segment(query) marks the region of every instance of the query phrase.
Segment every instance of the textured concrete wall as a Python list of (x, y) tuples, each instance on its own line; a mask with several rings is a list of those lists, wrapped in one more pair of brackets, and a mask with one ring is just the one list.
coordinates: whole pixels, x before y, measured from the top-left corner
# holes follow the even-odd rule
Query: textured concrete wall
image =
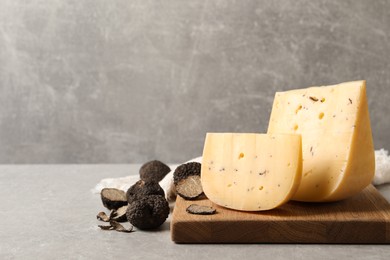
[(156, 158), (169, 162), (179, 162), (201, 154), (205, 132), (212, 131), (258, 132), (266, 130), (275, 91), (363, 79), (367, 80), (370, 112), (376, 148), (390, 148), (390, 61), (390, 2), (362, 0), (338, 1), (285, 0), (279, 1), (211, 1), (207, 0), (195, 1), (169, 0), (162, 1), (94, 0), (59, 0), (45, 1), (1, 0), (0, 5), (0, 163), (103, 163), (140, 162)]

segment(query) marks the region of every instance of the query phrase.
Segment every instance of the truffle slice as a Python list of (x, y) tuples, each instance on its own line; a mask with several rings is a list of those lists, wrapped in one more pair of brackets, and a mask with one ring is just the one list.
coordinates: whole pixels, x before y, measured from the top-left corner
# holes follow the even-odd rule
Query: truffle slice
[(103, 230), (113, 230), (113, 227), (110, 225), (112, 224), (108, 225), (99, 225), (97, 226)]
[(99, 225), (97, 226), (103, 230), (116, 230), (114, 231), (129, 233), (134, 232), (133, 230), (133, 226), (132, 226), (128, 229), (127, 229), (116, 221), (112, 220), (108, 223), (110, 224), (105, 226), (103, 225)]
[(126, 222), (127, 220), (126, 213), (128, 205), (126, 205), (116, 209), (118, 210), (113, 210), (110, 215), (110, 220), (113, 220), (119, 222)]
[(146, 163), (142, 165), (139, 171), (140, 176), (141, 180), (148, 181), (160, 182), (171, 170), (169, 166), (162, 162), (157, 160), (153, 160)]
[(165, 196), (164, 190), (161, 187), (157, 182), (150, 181), (148, 182), (141, 180), (139, 180), (133, 185), (128, 189), (126, 193), (127, 201), (129, 204), (131, 203), (138, 198), (150, 195), (158, 195)]
[(204, 206), (195, 204), (192, 204), (186, 208), (186, 211), (191, 214), (205, 215), (209, 215), (217, 213), (215, 212), (217, 211), (213, 208), (208, 206)]
[(115, 230), (119, 232), (123, 232), (128, 233), (134, 232), (133, 230), (133, 226), (132, 226), (128, 229), (127, 229), (116, 221), (112, 220), (111, 219), (110, 224), (113, 228)]
[(105, 212), (99, 212), (96, 217), (97, 217), (98, 220), (106, 222), (109, 222), (110, 218), (111, 217), (107, 216)]
[(119, 222), (126, 222), (127, 220), (126, 216), (126, 212), (128, 205), (126, 205), (121, 207), (116, 210), (111, 210), (111, 212), (109, 216), (104, 212), (99, 212), (97, 216), (97, 218), (98, 220), (106, 222), (110, 222), (111, 220)]
[(200, 176), (201, 170), (201, 164), (197, 162), (190, 162), (181, 165), (176, 168), (173, 175), (174, 182), (175, 186), (179, 181), (188, 177), (189, 176), (196, 175)]
[(203, 191), (200, 176), (196, 175), (191, 175), (193, 176), (188, 176), (188, 177), (179, 181), (176, 186), (176, 191), (178, 195), (187, 200), (190, 200), (198, 198), (199, 196), (203, 194)]
[(104, 206), (109, 209), (117, 209), (125, 205), (127, 205), (127, 201), (125, 192), (121, 190), (113, 188), (103, 188), (101, 192), (101, 198)]
[(148, 196), (142, 197), (129, 204), (126, 215), (129, 222), (136, 227), (142, 230), (154, 229), (160, 226), (164, 223), (168, 216), (170, 211), (168, 203), (164, 197), (160, 195), (150, 195)]

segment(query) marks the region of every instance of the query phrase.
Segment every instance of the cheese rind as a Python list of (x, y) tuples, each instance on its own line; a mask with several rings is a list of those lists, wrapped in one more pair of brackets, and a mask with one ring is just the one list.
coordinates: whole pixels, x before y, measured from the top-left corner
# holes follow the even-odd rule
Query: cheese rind
[(297, 192), (293, 197), (294, 200), (313, 202), (330, 201), (335, 201), (351, 197), (365, 188), (371, 181), (374, 175), (375, 169), (374, 149), (367, 102), (365, 81), (355, 81), (324, 87), (313, 87), (276, 93), (269, 123), (268, 133), (296, 133), (302, 135), (303, 168), (301, 183)]
[(201, 173), (201, 181), (204, 192), (211, 201), (221, 206), (233, 209), (247, 211), (256, 211), (272, 209), (281, 205), (289, 200), (296, 191), (300, 182), (302, 170), (302, 162), (301, 139), (300, 135), (291, 134), (248, 134), (226, 133), (208, 133), (206, 137), (203, 154)]

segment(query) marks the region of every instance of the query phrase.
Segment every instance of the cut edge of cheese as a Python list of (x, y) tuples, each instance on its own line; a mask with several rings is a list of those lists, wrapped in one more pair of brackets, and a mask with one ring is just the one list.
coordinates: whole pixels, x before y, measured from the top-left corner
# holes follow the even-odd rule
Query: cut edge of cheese
[(260, 211), (275, 208), (289, 201), (298, 188), (302, 173), (302, 153), (301, 136), (294, 134), (264, 134), (242, 133), (207, 133), (204, 147), (201, 172), (201, 179), (203, 190), (208, 199), (214, 203), (227, 208), (245, 211)]
[[(354, 81), (335, 85), (293, 90), (276, 93), (268, 127), (268, 133), (297, 133), (302, 134), (303, 154), (303, 173), (301, 185), (292, 199), (300, 201), (317, 202), (338, 201), (353, 196), (370, 184), (375, 172), (375, 166), (374, 149), (367, 101), (365, 81)], [(324, 157), (315, 160), (310, 157), (317, 152)], [(311, 115), (310, 109), (314, 111)]]
[(352, 135), (351, 148), (349, 151), (349, 159), (344, 174), (344, 178), (341, 178), (336, 187), (332, 190), (332, 194), (325, 198), (324, 201), (335, 201), (344, 199), (352, 196), (360, 192), (371, 183), (375, 173), (375, 152), (370, 121), (366, 91), (366, 82), (361, 80), (360, 103), (357, 113), (361, 115), (356, 117), (355, 126), (355, 130)]

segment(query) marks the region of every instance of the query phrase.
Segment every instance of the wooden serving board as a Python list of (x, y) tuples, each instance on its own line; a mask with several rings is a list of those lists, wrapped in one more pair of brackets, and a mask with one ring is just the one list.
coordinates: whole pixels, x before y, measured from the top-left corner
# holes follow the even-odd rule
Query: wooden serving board
[[(194, 201), (187, 201), (178, 196), (171, 220), (171, 239), (177, 243), (348, 243), (361, 244), (365, 243), (378, 244), (390, 243), (390, 205), (382, 195), (371, 185), (354, 197), (343, 201), (330, 203), (313, 203), (291, 202), (273, 210), (260, 212), (244, 212), (227, 209), (214, 204), (206, 198)], [(186, 212), (186, 208), (193, 203), (215, 207), (218, 213), (212, 215), (194, 215)]]

